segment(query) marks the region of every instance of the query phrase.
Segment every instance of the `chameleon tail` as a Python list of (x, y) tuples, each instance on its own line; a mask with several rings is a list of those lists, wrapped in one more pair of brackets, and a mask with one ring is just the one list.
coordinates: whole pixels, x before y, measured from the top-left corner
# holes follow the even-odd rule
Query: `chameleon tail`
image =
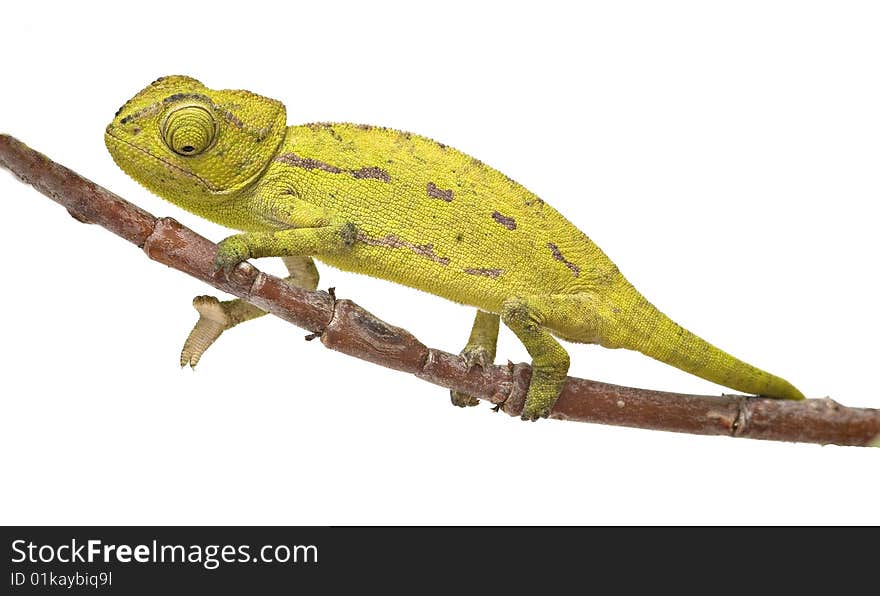
[(661, 312), (633, 288), (627, 307), (620, 306), (616, 328), (609, 339), (613, 347), (621, 347), (638, 351), (650, 357), (710, 381), (743, 392), (773, 398), (797, 400), (804, 399), (804, 395), (788, 381), (750, 365), (717, 348), (674, 322)]

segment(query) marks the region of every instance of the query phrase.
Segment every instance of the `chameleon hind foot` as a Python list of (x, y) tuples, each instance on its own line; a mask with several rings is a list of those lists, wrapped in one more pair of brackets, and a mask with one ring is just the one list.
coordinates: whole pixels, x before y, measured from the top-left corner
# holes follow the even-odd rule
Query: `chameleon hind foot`
[[(500, 320), (498, 315), (478, 310), (473, 324), (471, 333), (467, 344), (460, 354), (468, 371), (476, 367), (484, 368), (491, 365), (494, 361)], [(459, 407), (466, 407), (478, 405), (480, 399), (451, 389), (450, 394), (452, 404)]]
[[(475, 367), (485, 368), (493, 363), (494, 358), (494, 354), (483, 346), (468, 346), (459, 354), (465, 363), (468, 372)], [(450, 390), (451, 401), (455, 406), (462, 407), (478, 406), (480, 400), (474, 396), (453, 390)]]
[(535, 421), (541, 418), (547, 418), (563, 387), (566, 376), (565, 371), (559, 368), (547, 369), (541, 368), (533, 364), (532, 379), (527, 394), (521, 417), (525, 421)]
[(502, 320), (518, 337), (532, 357), (532, 375), (521, 416), (522, 420), (531, 421), (548, 417), (551, 410), (563, 388), (569, 367), (569, 357), (566, 351), (552, 336), (543, 325), (545, 318), (545, 312), (552, 311), (552, 303), (545, 296), (531, 296), (507, 299), (502, 306)]

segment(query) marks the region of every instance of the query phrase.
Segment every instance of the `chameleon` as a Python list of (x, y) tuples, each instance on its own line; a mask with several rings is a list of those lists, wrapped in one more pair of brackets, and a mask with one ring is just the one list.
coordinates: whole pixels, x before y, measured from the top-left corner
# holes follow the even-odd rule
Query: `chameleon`
[[(350, 123), (316, 123), (288, 126), (284, 103), (244, 90), (213, 90), (192, 77), (175, 75), (158, 78), (120, 107), (105, 131), (105, 143), (117, 166), (150, 191), (203, 218), (240, 232), (219, 242), (214, 266), (228, 275), (239, 264), (251, 258), (281, 257), (288, 269), (287, 283), (314, 291), (320, 278), (313, 259), (334, 267), (406, 285), (477, 309), (470, 336), (460, 355), (468, 369), (487, 366), (495, 360), (500, 321), (523, 343), (531, 358), (532, 374), (521, 417), (531, 421), (548, 416), (565, 383), (571, 359), (559, 340), (633, 350), (707, 380), (738, 391), (773, 398), (799, 400), (805, 396), (789, 382), (735, 358), (673, 322), (646, 299), (592, 240), (542, 199), (496, 169), (444, 143), (392, 128)], [(193, 300), (199, 317), (181, 352), (181, 366), (195, 366), (207, 348), (227, 329), (266, 313), (240, 299), (225, 301), (204, 295)], [(461, 407), (477, 404), (475, 397), (452, 390), (451, 401)]]

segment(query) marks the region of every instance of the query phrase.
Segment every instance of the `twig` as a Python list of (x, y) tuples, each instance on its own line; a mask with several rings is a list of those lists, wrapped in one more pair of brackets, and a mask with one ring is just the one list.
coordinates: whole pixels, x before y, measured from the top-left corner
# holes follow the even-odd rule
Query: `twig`
[[(499, 405), (507, 414), (520, 415), (531, 371), (527, 365), (494, 366), (468, 371), (460, 357), (424, 345), (408, 332), (383, 322), (349, 300), (336, 300), (327, 292), (312, 292), (295, 288), (244, 263), (227, 279), (212, 270), (216, 245), (170, 218), (157, 218), (7, 135), (0, 135), (0, 165), (65, 207), (79, 221), (98, 224), (142, 248), (149, 257), (247, 301), (317, 335), (326, 347), (393, 369), (411, 373), (434, 384), (464, 392)], [(570, 377), (552, 412), (551, 418), (708, 435), (725, 435), (758, 439), (863, 446), (875, 442), (880, 434), (880, 409), (846, 408), (827, 398), (796, 402), (738, 396), (706, 396), (671, 393), (625, 387)]]

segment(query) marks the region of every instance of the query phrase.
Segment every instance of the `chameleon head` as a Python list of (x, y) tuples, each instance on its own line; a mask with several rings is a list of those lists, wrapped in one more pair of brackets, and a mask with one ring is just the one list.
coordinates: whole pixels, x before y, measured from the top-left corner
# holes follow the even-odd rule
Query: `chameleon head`
[(221, 199), (249, 186), (264, 172), (277, 150), (286, 133), (286, 113), (284, 105), (278, 101), (241, 90), (210, 90), (191, 77), (169, 76), (158, 79), (137, 94), (120, 108), (105, 132), (105, 143), (114, 160), (124, 171), (153, 192), (177, 204), (196, 206)]

